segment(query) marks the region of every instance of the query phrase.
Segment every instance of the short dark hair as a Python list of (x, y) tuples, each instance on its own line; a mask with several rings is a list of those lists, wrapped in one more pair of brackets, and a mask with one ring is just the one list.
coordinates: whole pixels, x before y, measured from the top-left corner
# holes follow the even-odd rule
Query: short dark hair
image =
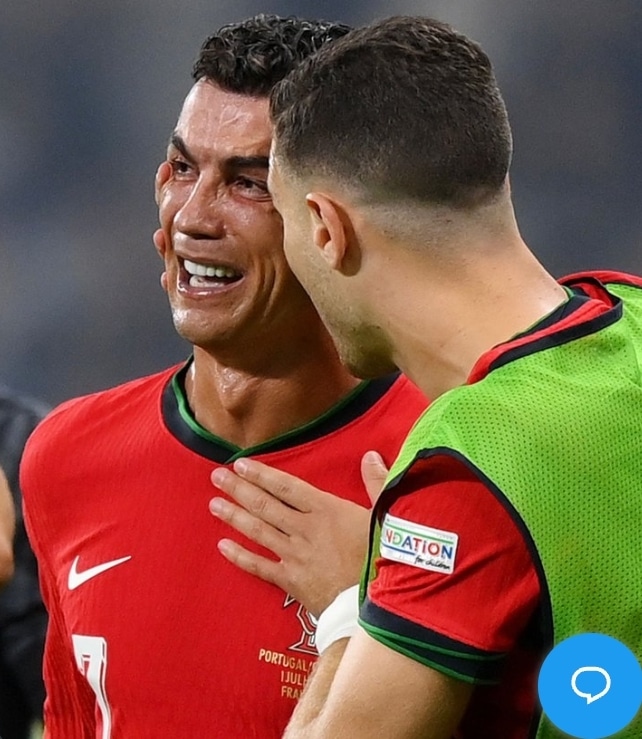
[(205, 77), (227, 91), (256, 96), (268, 96), (274, 85), (282, 79), (303, 60), (327, 43), (343, 36), (350, 30), (349, 26), (339, 23), (301, 19), (293, 16), (288, 17), (260, 14), (243, 21), (223, 26), (203, 43), (199, 56), (193, 67), (192, 76), (195, 81)]
[(276, 153), (293, 173), (301, 175), (316, 173), (353, 185), (371, 201), (398, 199), (444, 204), (465, 209), (494, 198), (503, 188), (512, 154), (512, 139), (506, 110), (489, 60), (478, 44), (443, 23), (424, 17), (391, 17), (355, 31), (306, 60), (272, 90), (271, 114), (275, 127)]

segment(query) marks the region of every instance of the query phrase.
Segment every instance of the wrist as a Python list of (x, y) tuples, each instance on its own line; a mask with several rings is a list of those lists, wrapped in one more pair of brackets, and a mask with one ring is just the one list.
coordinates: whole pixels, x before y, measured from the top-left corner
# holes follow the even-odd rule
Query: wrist
[(326, 609), (318, 616), (315, 640), (317, 651), (321, 654), (332, 644), (341, 639), (351, 637), (355, 632), (358, 624), (359, 602), (359, 585), (355, 585), (342, 591)]

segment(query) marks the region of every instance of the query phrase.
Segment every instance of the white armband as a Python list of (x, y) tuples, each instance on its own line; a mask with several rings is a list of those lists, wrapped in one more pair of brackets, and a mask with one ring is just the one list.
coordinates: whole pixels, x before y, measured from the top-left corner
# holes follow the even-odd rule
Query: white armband
[(320, 655), (333, 643), (343, 638), (350, 638), (355, 632), (358, 624), (359, 602), (359, 585), (354, 585), (340, 593), (328, 607), (318, 617), (315, 641), (317, 649)]

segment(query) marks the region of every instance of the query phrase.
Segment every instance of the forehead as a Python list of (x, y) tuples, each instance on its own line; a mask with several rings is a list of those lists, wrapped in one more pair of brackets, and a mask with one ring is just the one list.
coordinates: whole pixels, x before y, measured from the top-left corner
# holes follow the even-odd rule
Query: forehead
[(175, 131), (185, 142), (195, 156), (204, 156), (213, 153), (220, 157), (235, 155), (268, 155), (272, 136), (272, 128), (269, 116), (269, 100), (265, 98), (258, 98), (225, 91), (209, 81), (202, 79), (194, 84), (184, 102)]

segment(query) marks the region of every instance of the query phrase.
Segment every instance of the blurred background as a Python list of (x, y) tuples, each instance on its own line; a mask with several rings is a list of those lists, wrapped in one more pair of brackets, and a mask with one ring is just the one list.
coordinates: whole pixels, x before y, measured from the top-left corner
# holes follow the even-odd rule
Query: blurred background
[(190, 349), (175, 336), (159, 279), (161, 266), (150, 241), (156, 222), (152, 178), (191, 82), (191, 66), (202, 40), (220, 25), (259, 12), (303, 15), (358, 24), (393, 13), (427, 14), (448, 21), (480, 42), (493, 60), (511, 115), (516, 149), (511, 180), (524, 237), (554, 274), (600, 266), (642, 272), (642, 3), (638, 0), (419, 0), (355, 0), (351, 3), (265, 0), (47, 0), (1, 0), (0, 15), (0, 380), (52, 403), (152, 372), (185, 357)]

